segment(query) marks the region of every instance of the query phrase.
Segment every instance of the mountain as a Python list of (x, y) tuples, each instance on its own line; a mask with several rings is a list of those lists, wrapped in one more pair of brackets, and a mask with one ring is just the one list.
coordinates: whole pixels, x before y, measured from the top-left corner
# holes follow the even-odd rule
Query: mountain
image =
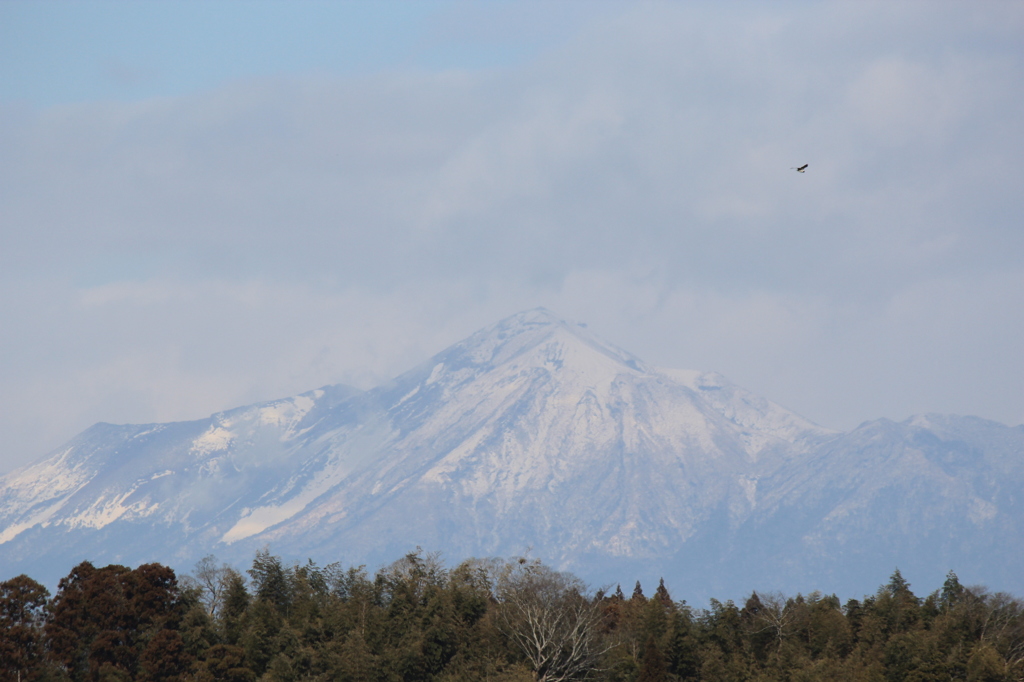
[(78, 561), (134, 563), (157, 560), (185, 570), (207, 552), (244, 567), (261, 546), (290, 559), (376, 566), (418, 547), (442, 551), (451, 562), (470, 556), (507, 556), (527, 552), (597, 583), (664, 578), (689, 598), (738, 597), (750, 589), (825, 590), (856, 597), (882, 583), (897, 565), (907, 576), (935, 586), (952, 567), (966, 580), (1024, 592), (1023, 430), (973, 418), (926, 416), (898, 424), (880, 419), (845, 434), (828, 431), (711, 373), (658, 369), (540, 308), (516, 315), (478, 332), (387, 384), (365, 392), (343, 386), (325, 387), (294, 397), (231, 410), (195, 422), (118, 426), (98, 423), (44, 459), (0, 478), (0, 578), (22, 572), (52, 583)]

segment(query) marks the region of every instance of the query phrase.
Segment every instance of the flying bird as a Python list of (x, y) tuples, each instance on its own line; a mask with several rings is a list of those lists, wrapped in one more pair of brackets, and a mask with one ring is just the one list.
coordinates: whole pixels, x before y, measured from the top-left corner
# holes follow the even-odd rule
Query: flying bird
[(804, 173), (808, 167), (809, 164), (805, 164), (799, 167), (794, 167), (794, 168), (797, 172)]

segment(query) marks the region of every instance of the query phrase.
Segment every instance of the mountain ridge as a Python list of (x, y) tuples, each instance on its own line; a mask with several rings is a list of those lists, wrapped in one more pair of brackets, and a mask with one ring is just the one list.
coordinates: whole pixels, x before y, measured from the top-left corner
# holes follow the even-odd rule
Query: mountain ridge
[[(654, 579), (656, 572), (686, 580), (699, 595), (775, 571), (768, 581), (782, 589), (802, 576), (821, 576), (837, 590), (852, 589), (864, 571), (900, 567), (959, 561), (966, 548), (978, 555), (972, 566), (998, 556), (1009, 562), (1003, 571), (979, 571), (1020, 590), (1021, 541), (1001, 539), (1024, 528), (1020, 496), (1024, 430), (973, 418), (922, 414), (899, 423), (876, 419), (846, 433), (824, 429), (712, 372), (659, 369), (596, 337), (584, 327), (539, 308), (506, 318), (462, 340), (385, 384), (365, 391), (339, 385), (221, 412), (196, 421), (145, 425), (95, 425), (40, 461), (0, 477), (0, 574), (81, 560), (132, 562), (160, 560), (184, 569), (208, 551), (242, 564), (263, 545), (299, 559), (309, 556), (355, 563), (385, 562), (421, 545), (456, 557), (521, 553), (528, 548), (546, 561), (601, 582), (620, 569)], [(935, 538), (945, 527), (948, 537), (935, 552), (908, 537), (915, 528)], [(862, 577), (874, 586), (879, 576)]]

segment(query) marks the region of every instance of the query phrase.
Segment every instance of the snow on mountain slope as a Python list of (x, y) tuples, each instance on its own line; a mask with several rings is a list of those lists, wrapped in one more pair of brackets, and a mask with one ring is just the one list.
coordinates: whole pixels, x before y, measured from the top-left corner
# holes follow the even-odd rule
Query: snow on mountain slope
[(686, 541), (719, 504), (728, 504), (738, 519), (752, 511), (752, 490), (761, 467), (769, 468), (831, 434), (710, 374), (700, 387), (648, 367), (634, 356), (600, 341), (580, 326), (559, 320), (546, 311), (536, 310), (510, 318), (478, 333), (386, 386), (366, 394), (388, 417), (391, 430), (377, 447), (388, 456), (372, 462), (290, 521), (253, 538), (256, 543), (298, 549), (299, 544), (367, 556), (386, 556), (422, 543), (462, 554), (506, 554), (530, 547), (553, 562), (571, 563), (571, 556), (593, 551), (619, 556), (652, 557)]
[(835, 434), (776, 404), (728, 382), (723, 376), (715, 372), (698, 372), (668, 369), (659, 369), (661, 373), (698, 393), (702, 399), (742, 429), (747, 450), (756, 456), (761, 450), (781, 440), (791, 444), (798, 450), (802, 451)]
[[(824, 431), (715, 377), (692, 386), (593, 336), (583, 328), (539, 309), (513, 316), (479, 332), (386, 385), (362, 395), (347, 389), (322, 389), (288, 399), (231, 410), (197, 422), (134, 426), (96, 425), (49, 459), (6, 476), (0, 484), (0, 546), (11, 566), (71, 545), (95, 557), (169, 556), (181, 559), (210, 550), (241, 553), (264, 541), (304, 547), (345, 547), (371, 553), (419, 542), (475, 553), (516, 551), (527, 545), (558, 552), (558, 559), (587, 549), (647, 557), (687, 538), (715, 504), (728, 499), (738, 515), (750, 512), (752, 469), (770, 463), (801, 441), (823, 436)], [(116, 551), (108, 547), (114, 535), (120, 544)]]
[(120, 426), (97, 424), (43, 460), (0, 478), (0, 577), (24, 571), (52, 583), (78, 561), (136, 563), (157, 560), (185, 569), (208, 552), (243, 566), (264, 545), (289, 558), (371, 564), (392, 560), (419, 545), (454, 559), (525, 552), (595, 580), (666, 577), (685, 582), (691, 595), (729, 594), (730, 588), (872, 590), (896, 565), (940, 572), (966, 565), (978, 572), (964, 579), (994, 582), (1002, 589), (1024, 589), (1023, 431), (973, 418), (925, 416), (902, 423), (870, 422), (847, 434), (830, 432), (711, 373), (655, 368), (540, 308), (513, 316), (474, 334), (392, 381), (364, 393), (340, 385), (182, 423)]
[(737, 531), (736, 547), (745, 547), (748, 558), (772, 575), (788, 574), (805, 584), (812, 580), (825, 585), (852, 585), (868, 574), (898, 568), (926, 585), (938, 585), (950, 568), (966, 579), (1004, 590), (1024, 592), (1024, 495), (1024, 426), (1014, 428), (972, 417), (930, 415), (914, 417), (899, 424), (885, 419), (869, 422), (816, 448), (805, 457), (786, 464), (761, 481), (764, 492), (757, 515)]
[[(255, 501), (285, 478), (294, 476), (296, 442), (325, 409), (358, 392), (346, 387), (328, 387), (291, 398), (232, 410), (195, 422), (123, 426), (96, 424), (48, 458), (0, 478), (0, 563), (18, 564), (76, 544), (67, 538), (94, 537), (96, 558), (118, 555), (134, 546), (143, 552), (172, 552), (168, 539), (202, 538), (219, 535), (231, 508)], [(137, 529), (126, 548), (112, 549), (103, 545), (112, 525)], [(91, 552), (89, 541), (84, 542), (83, 551)]]

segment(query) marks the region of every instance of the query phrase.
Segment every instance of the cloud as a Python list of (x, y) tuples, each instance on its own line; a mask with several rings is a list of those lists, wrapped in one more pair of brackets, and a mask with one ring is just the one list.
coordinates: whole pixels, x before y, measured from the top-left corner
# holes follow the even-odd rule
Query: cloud
[[(87, 102), (36, 110), (8, 107), (0, 117), (0, 237), (0, 312), (8, 322), (0, 338), (0, 427), (8, 436), (0, 471), (41, 453), (94, 421), (148, 421), (188, 418), (341, 380), (369, 387), (501, 317), (539, 304), (590, 324), (598, 333), (658, 364), (718, 371), (831, 427), (849, 427), (864, 419), (937, 409), (973, 413), (1015, 423), (1024, 419), (1024, 370), (1009, 339), (1020, 338), (1024, 232), (1020, 231), (1024, 103), (1019, 87), (1024, 69), (1012, 27), (1021, 24), (1021, 10), (908, 4), (688, 5), (654, 3), (598, 13), (564, 42), (532, 60), (496, 69), (396, 70), (369, 75), (292, 74), (239, 81), (205, 92), (133, 102)], [(809, 162), (804, 176), (789, 168)]]

